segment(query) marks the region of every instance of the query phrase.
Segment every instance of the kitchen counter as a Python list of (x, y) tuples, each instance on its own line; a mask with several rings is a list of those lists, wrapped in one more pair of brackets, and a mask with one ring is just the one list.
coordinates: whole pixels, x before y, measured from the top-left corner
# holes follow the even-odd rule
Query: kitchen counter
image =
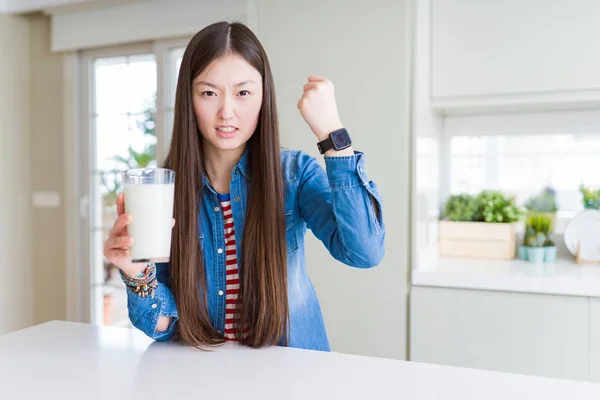
[(511, 260), (501, 260), (466, 258), (433, 257), (429, 259), (424, 259), (417, 268), (412, 271), (412, 285), (448, 288), (455, 288), (559, 295), (593, 297), (600, 297), (600, 265), (594, 264), (577, 264), (571, 260), (560, 260), (550, 263), (533, 263), (517, 259)]
[(565, 399), (600, 399), (600, 385), (589, 383), (434, 365), (378, 358), (276, 347), (255, 350), (230, 342), (211, 351), (201, 351), (175, 343), (154, 342), (137, 330), (54, 321), (0, 336), (0, 392), (5, 399), (41, 399), (45, 398), (76, 399), (181, 399), (185, 398), (214, 399), (236, 398), (253, 399), (387, 399), (424, 400)]

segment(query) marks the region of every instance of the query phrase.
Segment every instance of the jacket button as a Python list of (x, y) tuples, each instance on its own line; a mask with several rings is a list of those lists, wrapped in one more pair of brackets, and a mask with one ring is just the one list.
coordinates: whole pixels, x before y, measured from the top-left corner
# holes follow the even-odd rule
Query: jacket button
[(219, 290), (218, 293), (219, 296), (222, 296), (224, 294), (223, 290)]
[(217, 250), (218, 254), (222, 254), (223, 253), (223, 249), (221, 248), (220, 248)]
[(234, 200), (237, 202), (241, 201), (240, 200), (240, 197), (239, 196), (235, 196)]
[(221, 211), (220, 210), (220, 208), (218, 207), (214, 207), (214, 211), (217, 212)]

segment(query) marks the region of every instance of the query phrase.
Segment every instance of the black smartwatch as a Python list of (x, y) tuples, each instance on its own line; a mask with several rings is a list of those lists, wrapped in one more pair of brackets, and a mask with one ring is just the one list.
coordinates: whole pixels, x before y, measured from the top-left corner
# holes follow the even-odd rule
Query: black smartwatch
[(337, 151), (345, 149), (352, 145), (351, 139), (346, 129), (345, 128), (341, 128), (330, 133), (328, 138), (316, 144), (321, 154), (323, 154), (332, 149)]

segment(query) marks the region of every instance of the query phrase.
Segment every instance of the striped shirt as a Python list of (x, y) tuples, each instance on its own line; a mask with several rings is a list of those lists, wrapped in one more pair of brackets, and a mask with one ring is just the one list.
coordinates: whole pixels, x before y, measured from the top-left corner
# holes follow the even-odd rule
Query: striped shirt
[(218, 197), (223, 215), (224, 221), (224, 235), (226, 246), (226, 310), (225, 315), (224, 338), (228, 340), (236, 340), (235, 336), (235, 332), (238, 326), (240, 317), (239, 313), (240, 309), (239, 297), (240, 283), (237, 260), (235, 232), (230, 198), (229, 194), (219, 194)]

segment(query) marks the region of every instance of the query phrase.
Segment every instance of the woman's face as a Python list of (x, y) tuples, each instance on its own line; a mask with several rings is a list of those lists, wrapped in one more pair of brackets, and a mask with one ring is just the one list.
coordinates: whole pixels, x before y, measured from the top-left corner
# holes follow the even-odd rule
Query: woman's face
[(243, 148), (256, 129), (262, 104), (263, 88), (261, 74), (257, 70), (241, 57), (236, 55), (227, 55), (214, 61), (192, 81), (193, 104), (197, 123), (204, 141), (205, 149), (215, 151), (225, 151)]

